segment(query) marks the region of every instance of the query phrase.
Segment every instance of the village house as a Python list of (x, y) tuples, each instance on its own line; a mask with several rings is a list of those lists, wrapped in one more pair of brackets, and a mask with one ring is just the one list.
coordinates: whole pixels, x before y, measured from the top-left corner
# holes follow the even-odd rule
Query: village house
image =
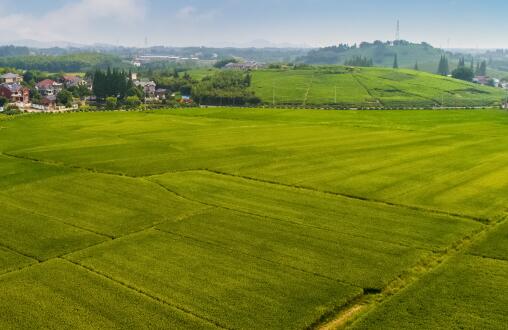
[(17, 74), (11, 73), (7, 73), (5, 74), (0, 76), (0, 84), (4, 84), (2, 83), (9, 84), (21, 84), (19, 83), (23, 82), (23, 77)]
[(166, 99), (167, 89), (157, 89), (155, 92), (155, 97), (159, 99), (160, 100), (164, 100)]
[(81, 77), (69, 75), (65, 75), (62, 79), (62, 82), (66, 88), (78, 87), (82, 86), (86, 86), (88, 85), (87, 81), (81, 78)]
[(148, 98), (152, 98), (155, 97), (156, 89), (156, 83), (152, 81), (140, 80), (142, 81), (136, 81), (134, 82), (135, 86), (140, 87), (142, 87), (145, 94)]
[(473, 78), (473, 82), (481, 85), (488, 86), (492, 86), (496, 87), (500, 86), (501, 81), (500, 80), (496, 78), (492, 78), (487, 76), (475, 76), (477, 77)]
[(28, 104), (30, 101), (30, 93), (29, 89), (24, 87), (20, 83), (15, 83), (7, 84), (9, 83), (4, 83), (0, 85), (0, 95), (8, 100), (13, 103), (19, 103)]
[(50, 96), (57, 95), (63, 88), (63, 84), (55, 82), (54, 80), (49, 79), (45, 79), (36, 84), (36, 88), (42, 96)]

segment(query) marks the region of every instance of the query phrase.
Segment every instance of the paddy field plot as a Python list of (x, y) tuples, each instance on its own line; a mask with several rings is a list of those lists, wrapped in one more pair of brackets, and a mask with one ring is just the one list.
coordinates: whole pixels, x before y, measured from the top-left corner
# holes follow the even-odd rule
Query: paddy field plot
[[(506, 223), (508, 196), (508, 114), (503, 111), (311, 111), (214, 108), (139, 112), (79, 113), (60, 115), (29, 115), (0, 120), (0, 306), (2, 329), (23, 325), (56, 328), (168, 328), (289, 329), (318, 328), (357, 304), (374, 302), (345, 325), (357, 328), (472, 328), (482, 326), (496, 329), (505, 323), (506, 297)], [(428, 313), (437, 316), (429, 322)]]
[(355, 329), (472, 329), (476, 328), (487, 329), (505, 329), (508, 319), (506, 312), (508, 287), (506, 279), (508, 275), (508, 263), (491, 259), (486, 259), (468, 255), (464, 255), (454, 259), (423, 278), (417, 283), (372, 311), (350, 328)]

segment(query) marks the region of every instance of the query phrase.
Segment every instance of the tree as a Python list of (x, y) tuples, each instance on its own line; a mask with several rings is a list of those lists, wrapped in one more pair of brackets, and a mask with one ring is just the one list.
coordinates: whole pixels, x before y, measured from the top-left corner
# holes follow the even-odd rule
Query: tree
[(32, 103), (39, 104), (40, 102), (42, 97), (40, 93), (36, 88), (30, 90), (30, 98), (32, 102)]
[(67, 107), (71, 107), (72, 105), (73, 99), (73, 95), (70, 91), (66, 90), (62, 90), (57, 96), (57, 103), (61, 105), (63, 105)]
[(345, 65), (347, 66), (366, 67), (372, 67), (373, 65), (373, 60), (366, 57), (358, 56), (353, 56), (352, 58), (345, 61)]
[(103, 100), (108, 97), (114, 97), (122, 99), (126, 97), (129, 89), (133, 86), (132, 82), (124, 71), (120, 71), (116, 69), (111, 70), (109, 67), (106, 72), (99, 70), (95, 72), (93, 80), (93, 91), (95, 96), (99, 99)]
[(395, 53), (393, 67), (394, 69), (398, 69), (399, 68), (398, 61), (398, 55), (396, 54)]
[(472, 81), (474, 77), (474, 73), (471, 69), (464, 66), (461, 66), (454, 70), (452, 73), (453, 78), (462, 80), (467, 81)]
[(484, 59), (480, 64), (477, 70), (476, 75), (481, 76), (486, 76), (487, 74), (487, 63)]
[(465, 59), (466, 58), (463, 57), (459, 58), (459, 62), (458, 67), (459, 68), (465, 67)]
[(449, 74), (449, 65), (447, 57), (444, 55), (442, 55), (439, 62), (438, 71), (437, 73), (441, 75), (446, 76)]
[(115, 97), (107, 97), (106, 100), (106, 108), (112, 110), (116, 109), (118, 103), (118, 99)]

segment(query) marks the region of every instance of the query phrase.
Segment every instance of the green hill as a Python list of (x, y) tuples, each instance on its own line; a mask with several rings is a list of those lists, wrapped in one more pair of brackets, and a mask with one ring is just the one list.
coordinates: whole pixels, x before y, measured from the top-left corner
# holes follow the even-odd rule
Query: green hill
[(345, 62), (355, 57), (365, 57), (368, 59), (372, 59), (374, 66), (393, 67), (395, 54), (398, 56), (398, 62), (400, 67), (409, 68), (413, 68), (417, 62), (420, 68), (426, 71), (433, 72), (437, 69), (439, 59), (443, 52), (441, 49), (435, 48), (427, 43), (422, 43), (418, 44), (400, 40), (402, 41), (390, 41), (384, 42), (380, 41), (376, 41), (372, 43), (364, 42), (359, 45), (355, 45), (351, 46), (347, 45), (332, 46), (310, 51), (307, 56), (300, 58), (300, 63), (311, 64), (345, 64)]
[(251, 88), (264, 103), (279, 105), (310, 106), (314, 105), (339, 107), (350, 107), (403, 108), (421, 107), (428, 108), (444, 106), (449, 107), (471, 107), (499, 105), (506, 96), (504, 90), (487, 87), (450, 78), (418, 71), (402, 69), (397, 70), (385, 68), (355, 68), (339, 66), (321, 66), (296, 69), (273, 69), (256, 71), (252, 73), (252, 83)]

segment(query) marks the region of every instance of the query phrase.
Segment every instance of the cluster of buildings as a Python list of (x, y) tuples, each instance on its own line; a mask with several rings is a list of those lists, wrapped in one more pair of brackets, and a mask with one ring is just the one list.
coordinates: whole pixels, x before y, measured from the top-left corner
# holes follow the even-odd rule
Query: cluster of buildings
[(161, 55), (144, 55), (136, 57), (132, 62), (132, 66), (133, 65), (136, 67), (140, 67), (145, 64), (155, 62), (179, 62), (194, 61), (198, 61), (201, 59), (200, 58), (196, 56), (186, 57), (175, 56)]
[(158, 88), (155, 82), (147, 79), (138, 79), (138, 75), (135, 73), (131, 73), (131, 79), (136, 87), (140, 87), (144, 91), (145, 97), (147, 101), (161, 101), (166, 99), (167, 91), (166, 89)]
[(0, 96), (5, 98), (8, 102), (16, 105), (17, 106), (22, 106), (30, 102), (30, 90), (22, 85), (23, 77), (17, 74), (9, 73), (0, 76)]
[(473, 82), (481, 85), (488, 86), (499, 87), (507, 89), (508, 85), (507, 83), (502, 83), (500, 79), (488, 77), (489, 76), (475, 76), (477, 77), (473, 78)]
[(13, 73), (7, 73), (0, 76), (0, 96), (5, 98), (9, 104), (12, 104), (19, 108), (27, 109), (48, 110), (56, 110), (60, 107), (57, 106), (57, 96), (64, 88), (68, 88), (82, 86), (90, 86), (89, 82), (79, 77), (68, 75), (64, 76), (58, 81), (50, 79), (45, 79), (39, 82), (35, 85), (35, 89), (42, 97), (36, 101), (32, 102), (30, 95), (30, 89), (23, 85), (23, 76)]
[(255, 70), (265, 68), (264, 64), (253, 61), (245, 61), (247, 62), (235, 63), (229, 63), (223, 68), (227, 69), (244, 70), (246, 71), (251, 70)]

